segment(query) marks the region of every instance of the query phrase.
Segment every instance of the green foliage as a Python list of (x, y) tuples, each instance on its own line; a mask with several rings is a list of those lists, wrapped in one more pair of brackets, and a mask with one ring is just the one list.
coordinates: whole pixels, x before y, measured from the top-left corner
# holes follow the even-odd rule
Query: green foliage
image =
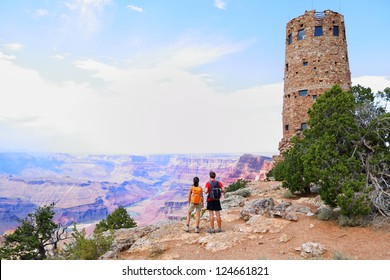
[(357, 216), (351, 216), (349, 217), (344, 215), (340, 215), (338, 218), (338, 222), (339, 226), (344, 227), (355, 227), (359, 226), (363, 227), (368, 225), (369, 223), (368, 216), (359, 215)]
[(326, 221), (333, 220), (337, 219), (337, 214), (334, 213), (333, 209), (329, 207), (324, 207), (326, 208), (320, 208), (317, 213), (316, 216), (319, 220)]
[(379, 193), (387, 190), (388, 178), (382, 175), (388, 173), (388, 164), (390, 160), (389, 146), (390, 128), (390, 117), (385, 108), (390, 96), (390, 89), (386, 88), (384, 92), (374, 95), (369, 88), (358, 86), (354, 87), (351, 92), (346, 92), (336, 85), (319, 97), (309, 111), (310, 119), (308, 123), (309, 129), (303, 130), (303, 137), (294, 139), (293, 146), (284, 156), (284, 160), (278, 165), (284, 181), (282, 185), (292, 192), (310, 192), (310, 184), (320, 185), (320, 195), (326, 204), (332, 207), (340, 207), (342, 215), (350, 218), (368, 215), (376, 208), (386, 213), (389, 203), (383, 202), (383, 198), (373, 201), (374, 190)]
[(310, 182), (305, 179), (304, 170), (304, 163), (302, 159), (306, 149), (304, 145), (302, 145), (302, 140), (296, 138), (294, 139), (295, 147), (287, 152), (285, 156), (284, 164), (284, 168), (285, 180), (283, 183), (283, 187), (289, 189), (291, 193), (310, 193)]
[(132, 228), (137, 226), (136, 222), (133, 219), (127, 212), (125, 208), (123, 206), (119, 206), (115, 211), (108, 215), (106, 219), (101, 220), (96, 226), (96, 227), (95, 231), (99, 231), (101, 232), (109, 230), (113, 230), (123, 228)]
[(333, 260), (352, 260), (353, 258), (343, 254), (343, 253), (338, 251), (334, 251), (333, 254)]
[(291, 193), (290, 190), (287, 190), (287, 191), (283, 193), (283, 197), (287, 199), (292, 199), (297, 197), (297, 196)]
[(53, 219), (55, 212), (53, 211), (54, 203), (50, 205), (37, 208), (33, 213), (28, 214), (26, 218), (19, 220), (21, 224), (15, 231), (15, 232), (5, 237), (4, 245), (0, 250), (1, 259), (39, 260), (46, 259), (48, 249), (56, 249), (58, 242), (66, 238), (66, 235), (63, 239), (62, 237), (66, 232), (66, 228), (62, 228), (61, 225), (54, 223), (52, 219)]
[(271, 171), (272, 176), (274, 177), (276, 181), (284, 181), (286, 177), (286, 162), (284, 161), (280, 161), (279, 163), (275, 165)]
[(80, 230), (82, 231), (78, 231), (75, 224), (72, 235), (74, 242), (67, 246), (65, 250), (65, 258), (72, 260), (96, 260), (106, 252), (107, 252), (111, 245), (114, 238), (111, 232), (105, 235), (101, 232), (94, 232), (93, 237), (87, 237), (86, 234), (85, 229)]
[(235, 191), (239, 189), (245, 188), (246, 186), (249, 181), (243, 180), (244, 179), (239, 179), (235, 182), (237, 183), (230, 184), (226, 189), (226, 192), (231, 192)]

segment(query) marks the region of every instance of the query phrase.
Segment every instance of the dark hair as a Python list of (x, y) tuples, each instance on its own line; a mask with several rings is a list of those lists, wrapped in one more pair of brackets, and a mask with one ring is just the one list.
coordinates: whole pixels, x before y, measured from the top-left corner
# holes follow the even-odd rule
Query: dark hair
[(210, 178), (215, 179), (216, 175), (216, 173), (212, 171), (211, 170), (209, 174)]
[(198, 177), (194, 177), (193, 180), (193, 184), (195, 187), (199, 186), (199, 178)]

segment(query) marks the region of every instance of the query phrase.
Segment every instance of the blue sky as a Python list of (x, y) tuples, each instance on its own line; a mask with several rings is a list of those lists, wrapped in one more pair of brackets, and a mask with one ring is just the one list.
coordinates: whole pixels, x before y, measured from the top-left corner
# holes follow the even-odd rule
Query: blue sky
[(0, 2), (0, 72), (2, 77), (0, 85), (0, 150), (26, 150), (75, 153), (121, 153), (139, 154), (162, 153), (231, 153), (258, 152), (277, 153), (278, 143), (282, 135), (281, 119), (285, 41), (285, 27), (288, 21), (312, 9), (319, 11), (329, 9), (344, 14), (347, 31), (348, 49), (353, 82), (381, 90), (390, 85), (389, 11), (390, 1), (378, 1), (304, 0), (300, 1), (168, 0), (163, 1), (129, 0), (118, 1), (110, 0), (21, 1)]

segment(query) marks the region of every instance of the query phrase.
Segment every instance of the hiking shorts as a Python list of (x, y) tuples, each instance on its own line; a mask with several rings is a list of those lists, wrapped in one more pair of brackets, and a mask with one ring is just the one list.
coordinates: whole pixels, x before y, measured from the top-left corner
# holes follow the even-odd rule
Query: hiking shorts
[(192, 213), (195, 208), (196, 210), (196, 212), (201, 212), (202, 206), (202, 204), (197, 204), (189, 203), (188, 210), (189, 213)]
[(211, 201), (208, 201), (207, 204), (207, 210), (216, 211), (220, 211), (222, 210), (221, 205), (221, 204), (220, 200), (215, 200)]

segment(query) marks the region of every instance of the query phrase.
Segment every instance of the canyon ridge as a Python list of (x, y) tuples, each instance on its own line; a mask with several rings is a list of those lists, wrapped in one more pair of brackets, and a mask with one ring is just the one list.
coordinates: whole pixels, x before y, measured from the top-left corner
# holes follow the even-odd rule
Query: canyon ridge
[(68, 226), (75, 222), (80, 225), (87, 227), (92, 226), (120, 206), (124, 206), (139, 226), (148, 225), (164, 220), (177, 220), (181, 218), (183, 210), (187, 205), (186, 196), (191, 185), (193, 177), (198, 176), (201, 184), (205, 184), (210, 170), (217, 172), (217, 179), (221, 180), (226, 186), (240, 179), (254, 181), (263, 180), (268, 172), (272, 167), (272, 160), (268, 157), (250, 154), (238, 155), (221, 154), (215, 155), (153, 155), (143, 156), (121, 155), (81, 155), (59, 154), (0, 153), (0, 234), (15, 228), (18, 224), (17, 219), (23, 218), (40, 206), (55, 203), (55, 222)]

